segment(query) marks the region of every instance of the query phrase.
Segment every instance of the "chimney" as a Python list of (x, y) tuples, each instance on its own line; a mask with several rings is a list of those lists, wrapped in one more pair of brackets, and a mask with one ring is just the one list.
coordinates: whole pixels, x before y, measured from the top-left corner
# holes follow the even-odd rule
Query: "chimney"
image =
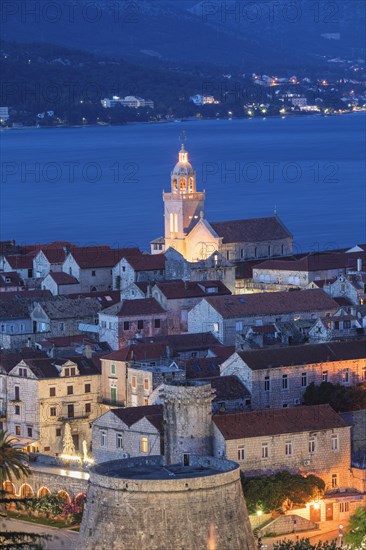
[(84, 354), (86, 358), (91, 359), (93, 354), (93, 352), (92, 347), (88, 344), (87, 343), (84, 347)]
[(65, 258), (66, 260), (70, 252), (70, 250), (69, 246), (66, 245), (63, 247), (65, 255)]
[(357, 272), (361, 272), (362, 270), (362, 258), (358, 258), (357, 261)]
[(146, 298), (151, 298), (151, 286), (149, 283), (147, 286)]

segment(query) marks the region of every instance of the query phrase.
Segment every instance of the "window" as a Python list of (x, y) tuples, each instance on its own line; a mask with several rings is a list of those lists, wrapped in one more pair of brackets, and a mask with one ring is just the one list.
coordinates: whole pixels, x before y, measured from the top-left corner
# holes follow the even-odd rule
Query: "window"
[(148, 438), (146, 437), (142, 437), (141, 440), (141, 452), (144, 453), (148, 453)]
[(322, 382), (328, 382), (328, 371), (326, 370), (322, 372)]
[(91, 413), (91, 403), (85, 403), (85, 413), (87, 414)]
[(238, 454), (237, 452), (238, 457), (238, 461), (244, 461), (245, 457), (245, 451), (244, 446), (238, 446)]
[(20, 413), (20, 407), (21, 406), (17, 405), (15, 407), (15, 415), (18, 415), (19, 417)]
[(348, 384), (350, 380), (349, 373), (349, 369), (347, 368), (348, 369), (344, 369), (343, 374), (343, 382), (346, 384)]
[(306, 387), (307, 385), (307, 373), (305, 372), (303, 372), (301, 376), (301, 385), (302, 387)]
[(69, 368), (65, 368), (64, 371), (64, 376), (67, 377), (70, 375), (70, 370)]
[(56, 412), (56, 407), (50, 407), (50, 416), (52, 417), (56, 417), (57, 411)]
[(144, 390), (148, 391), (149, 389), (149, 381), (148, 379), (144, 379)]
[(351, 327), (351, 321), (349, 320), (345, 320), (343, 323), (343, 328), (346, 329), (350, 329)]
[(218, 333), (219, 331), (219, 323), (213, 323), (213, 332), (214, 332)]
[(123, 330), (125, 331), (129, 331), (130, 329), (130, 325), (129, 321), (124, 321), (123, 326)]
[(362, 370), (362, 380), (365, 381), (366, 381), (366, 367), (363, 367)]
[(111, 367), (111, 374), (115, 375), (116, 373), (116, 365), (112, 364)]
[(235, 328), (236, 332), (241, 332), (243, 329), (243, 325), (242, 321), (237, 321), (235, 324)]
[(331, 481), (332, 488), (337, 488), (338, 486), (338, 474), (332, 474)]
[(64, 331), (64, 323), (62, 322), (61, 321), (59, 330), (62, 332)]
[(101, 433), (101, 447), (106, 447), (107, 440), (106, 433), (107, 432), (103, 431)]
[(136, 389), (137, 385), (137, 380), (136, 376), (132, 376), (131, 383), (132, 388), (135, 389)]
[(22, 377), (27, 377), (27, 369), (25, 368), (19, 368), (19, 376)]
[(282, 388), (283, 390), (287, 390), (288, 388), (288, 375), (283, 375), (282, 378)]
[(91, 391), (91, 385), (92, 384), (88, 383), (86, 384), (85, 385), (85, 393), (90, 393)]
[(61, 428), (56, 428), (56, 437), (61, 437)]
[(309, 450), (309, 454), (314, 454), (315, 452), (315, 439), (316, 438), (313, 437), (309, 438), (309, 444), (308, 446)]
[(340, 502), (339, 505), (339, 511), (340, 513), (344, 513), (349, 512), (349, 502)]
[(285, 455), (288, 456), (292, 456), (293, 453), (292, 442), (286, 442), (285, 447)]
[(145, 406), (149, 405), (149, 400), (146, 396), (144, 399), (144, 404)]
[(335, 452), (339, 450), (339, 439), (338, 435), (334, 434), (331, 438), (331, 450)]
[(15, 386), (14, 388), (15, 396), (15, 401), (20, 401), (20, 388), (19, 386)]
[(74, 418), (74, 406), (73, 404), (69, 404), (67, 407), (68, 414), (68, 418)]
[(70, 368), (71, 376), (75, 376), (76, 375), (76, 371), (75, 367), (73, 367), (71, 369)]
[(344, 293), (346, 289), (346, 287), (345, 283), (341, 283), (340, 286), (340, 291)]
[(160, 329), (161, 324), (161, 320), (159, 319), (154, 319), (154, 328), (158, 329), (159, 327)]
[(111, 394), (111, 400), (112, 402), (116, 402), (117, 400), (117, 389), (116, 387), (112, 387), (110, 388)]
[(269, 456), (269, 452), (268, 443), (263, 443), (262, 446), (262, 451), (261, 455), (262, 459), (267, 459)]
[(50, 387), (49, 389), (49, 393), (50, 397), (52, 397), (56, 396), (56, 387)]
[(268, 376), (266, 376), (264, 380), (264, 390), (265, 392), (269, 392), (270, 390), (270, 377)]
[(142, 330), (144, 327), (144, 321), (142, 320), (138, 320), (137, 326), (138, 330)]
[(122, 435), (121, 433), (117, 433), (116, 436), (116, 448), (118, 449), (122, 449), (123, 447), (123, 442)]
[(94, 278), (96, 275), (96, 271), (94, 270), (92, 270), (91, 274)]
[(15, 431), (16, 435), (20, 436), (21, 434), (21, 427), (20, 425), (16, 425), (15, 427)]
[(67, 386), (67, 395), (72, 395), (73, 393), (73, 386)]
[(27, 427), (27, 433), (28, 437), (32, 438), (33, 434), (33, 430), (32, 427)]

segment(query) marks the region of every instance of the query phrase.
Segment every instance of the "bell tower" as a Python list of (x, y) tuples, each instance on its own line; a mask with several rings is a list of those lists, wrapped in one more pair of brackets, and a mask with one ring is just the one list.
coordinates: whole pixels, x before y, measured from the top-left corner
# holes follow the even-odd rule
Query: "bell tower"
[(167, 193), (163, 192), (165, 225), (165, 250), (172, 246), (186, 258), (185, 243), (185, 238), (200, 218), (200, 213), (204, 211), (204, 207), (205, 193), (196, 191), (196, 174), (188, 158), (188, 153), (185, 149), (184, 144), (182, 144), (178, 161), (171, 174), (171, 191)]

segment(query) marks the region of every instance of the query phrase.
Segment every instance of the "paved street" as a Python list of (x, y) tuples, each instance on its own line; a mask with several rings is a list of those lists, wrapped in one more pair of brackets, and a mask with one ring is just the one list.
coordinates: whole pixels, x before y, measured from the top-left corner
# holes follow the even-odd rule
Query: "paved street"
[(16, 519), (0, 518), (0, 531), (17, 531), (40, 534), (50, 535), (53, 539), (43, 542), (44, 548), (47, 550), (75, 550), (79, 534), (65, 529), (59, 529), (32, 523), (15, 520)]
[[(267, 538), (263, 539), (263, 550), (273, 550), (273, 545), (281, 540), (285, 539), (289, 540), (293, 540), (304, 538), (309, 538), (312, 543), (336, 540), (339, 544), (339, 531), (338, 522), (328, 522), (323, 525), (321, 529), (315, 531), (311, 531), (295, 534), (284, 535), (279, 537), (271, 538)], [(343, 522), (345, 528), (347, 521)]]

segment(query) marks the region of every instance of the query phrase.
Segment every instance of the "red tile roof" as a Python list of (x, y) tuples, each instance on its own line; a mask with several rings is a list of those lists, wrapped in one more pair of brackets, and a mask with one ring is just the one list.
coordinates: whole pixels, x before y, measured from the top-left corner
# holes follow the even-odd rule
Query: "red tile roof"
[(260, 370), (272, 368), (320, 363), (362, 359), (366, 359), (366, 339), (361, 340), (356, 340), (336, 341), (327, 343), (315, 344), (309, 344), (279, 348), (242, 351), (236, 352), (248, 366), (251, 370)]
[(313, 312), (328, 310), (337, 311), (338, 305), (330, 296), (320, 289), (312, 289), (310, 290), (284, 291), (282, 292), (269, 292), (229, 296), (207, 297), (204, 299), (224, 318), (236, 318), (259, 315), (269, 315), (302, 312)]
[(127, 259), (132, 268), (136, 271), (146, 271), (165, 270), (165, 258), (164, 254), (157, 254), (153, 255), (147, 254), (141, 254), (140, 256), (136, 256), (132, 257), (131, 254)]
[(151, 298), (145, 298), (143, 299), (129, 300), (125, 300), (116, 304), (105, 309), (101, 312), (102, 314), (115, 316), (120, 317), (132, 317), (150, 315), (156, 314), (157, 315), (165, 314), (165, 311), (155, 299)]
[(278, 239), (284, 239), (292, 237), (291, 233), (284, 226), (277, 216), (272, 216), (274, 217), (235, 220), (220, 222), (210, 222), (211, 226), (218, 235), (223, 238), (223, 243), (250, 242), (257, 242), (270, 241)]
[(330, 429), (347, 427), (346, 422), (327, 404), (323, 405), (307, 406), (278, 409), (266, 409), (253, 412), (232, 414), (214, 415), (213, 420), (215, 424), (222, 434), (225, 440), (232, 440), (259, 437), (267, 437), (276, 435), (325, 430)]
[(101, 305), (102, 309), (108, 308), (110, 306), (116, 304), (120, 301), (120, 291), (114, 291), (110, 290), (108, 291), (102, 291), (84, 292), (74, 293), (68, 294), (68, 297), (73, 299), (82, 298), (96, 298)]
[(103, 359), (115, 361), (136, 361), (153, 360), (163, 358), (167, 356), (167, 347), (165, 343), (148, 344), (142, 343), (137, 344), (131, 344), (118, 350), (103, 356)]
[(333, 253), (321, 252), (319, 253), (311, 254), (299, 259), (286, 260), (279, 259), (267, 260), (255, 266), (257, 270), (262, 269), (267, 270), (272, 269), (276, 270), (299, 271), (304, 271), (308, 272), (338, 269), (357, 269), (357, 261), (360, 257), (362, 260), (363, 268), (366, 268), (366, 252), (342, 253)]
[(21, 287), (23, 284), (21, 279), (18, 273), (16, 272), (1, 272), (0, 275), (0, 287), (5, 288), (17, 287)]
[[(157, 282), (155, 286), (157, 287), (168, 300), (173, 299), (193, 298), (194, 297), (200, 298), (201, 297), (216, 295), (231, 295), (231, 291), (220, 281), (202, 281), (194, 282), (179, 280), (173, 280), (171, 281)], [(211, 293), (207, 290), (210, 288), (214, 288), (217, 292)]]
[(37, 350), (33, 350), (29, 348), (24, 348), (23, 350), (17, 351), (0, 350), (0, 367), (6, 371), (6, 372), (10, 372), (22, 359), (33, 358), (48, 358), (45, 352)]
[(181, 352), (201, 350), (207, 350), (220, 345), (220, 343), (211, 332), (207, 332), (203, 333), (187, 333), (150, 337), (139, 340), (145, 343), (164, 343), (172, 348), (173, 354)]
[(79, 284), (79, 281), (74, 277), (66, 273), (62, 272), (51, 272), (49, 275), (54, 281), (57, 285), (68, 285)]
[(163, 430), (163, 405), (149, 405), (147, 406), (142, 406), (123, 408), (111, 409), (111, 411), (114, 415), (125, 423), (129, 427), (144, 418), (148, 419), (162, 434)]
[(129, 258), (138, 257), (142, 255), (141, 251), (137, 248), (113, 249), (103, 246), (95, 246), (93, 247), (81, 247), (71, 251), (71, 255), (79, 266), (81, 269), (90, 268), (98, 268), (113, 267), (123, 258)]
[(15, 270), (18, 269), (32, 269), (33, 267), (33, 259), (34, 255), (9, 255), (5, 257), (7, 262), (11, 267), (11, 268)]

